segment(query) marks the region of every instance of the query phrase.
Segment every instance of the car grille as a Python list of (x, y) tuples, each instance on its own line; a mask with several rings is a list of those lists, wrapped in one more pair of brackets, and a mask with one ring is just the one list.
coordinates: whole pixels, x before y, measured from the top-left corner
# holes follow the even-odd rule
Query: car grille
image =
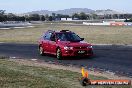
[(86, 49), (88, 48), (83, 46), (81, 47), (74, 47), (74, 49)]

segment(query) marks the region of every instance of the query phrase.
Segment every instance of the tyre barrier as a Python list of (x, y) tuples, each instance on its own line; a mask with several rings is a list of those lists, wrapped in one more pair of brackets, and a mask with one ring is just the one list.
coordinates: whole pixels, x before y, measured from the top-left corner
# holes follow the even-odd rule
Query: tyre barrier
[(108, 26), (106, 25), (111, 26), (132, 26), (132, 23), (122, 22), (109, 22), (97, 23), (91, 23), (83, 22), (84, 25), (89, 25), (102, 26), (100, 25), (104, 26)]
[(125, 23), (126, 26), (132, 26), (132, 23)]
[(107, 25), (111, 25), (110, 24), (109, 22), (97, 23), (91, 23), (83, 22), (84, 25), (91, 25), (100, 26), (103, 25), (101, 26), (105, 25), (103, 26)]
[(126, 24), (123, 22), (113, 22), (115, 23), (110, 23), (111, 26), (124, 26)]

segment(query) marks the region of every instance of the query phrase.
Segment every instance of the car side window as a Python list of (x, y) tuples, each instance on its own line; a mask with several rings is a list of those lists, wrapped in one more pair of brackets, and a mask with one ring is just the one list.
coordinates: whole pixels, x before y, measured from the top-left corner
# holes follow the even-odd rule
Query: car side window
[(55, 34), (52, 33), (51, 37), (50, 38), (51, 41), (55, 41), (56, 37), (55, 39)]
[(45, 40), (50, 40), (52, 33), (49, 32), (47, 33), (43, 36)]

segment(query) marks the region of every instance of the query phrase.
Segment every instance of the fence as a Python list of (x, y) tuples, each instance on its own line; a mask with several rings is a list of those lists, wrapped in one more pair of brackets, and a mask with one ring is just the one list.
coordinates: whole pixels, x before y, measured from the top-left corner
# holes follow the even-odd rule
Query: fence
[(97, 23), (93, 23), (83, 22), (84, 25), (91, 25), (100, 26), (98, 25), (102, 26), (100, 25), (105, 26), (132, 26), (132, 23), (128, 22), (109, 22)]

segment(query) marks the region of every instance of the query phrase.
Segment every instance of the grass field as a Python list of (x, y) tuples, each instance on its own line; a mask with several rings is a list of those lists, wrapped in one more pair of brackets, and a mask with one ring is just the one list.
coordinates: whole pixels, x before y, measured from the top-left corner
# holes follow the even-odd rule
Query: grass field
[(37, 25), (33, 28), (16, 29), (6, 30), (0, 30), (0, 42), (11, 42), (30, 43), (37, 43), (38, 40), (43, 33), (47, 30), (62, 30), (67, 29), (73, 31), (82, 37), (84, 37), (87, 42), (95, 44), (132, 44), (132, 27), (130, 26), (113, 26), (83, 26), (67, 24), (57, 23), (49, 24), (51, 23), (44, 23), (46, 24), (38, 25)]
[[(0, 59), (0, 84), (1, 88), (81, 88), (81, 84), (80, 86), (78, 79), (80, 75), (81, 78), (81, 74), (79, 73), (73, 72), (66, 70), (61, 70), (55, 69), (44, 67), (39, 67), (31, 66), (21, 65), (17, 63), (11, 61), (5, 60)], [(102, 77), (95, 77), (90, 75), (90, 77), (95, 79), (99, 79)]]
[[(2, 58), (4, 59), (0, 59), (0, 88), (83, 88), (80, 84), (78, 80), (79, 77), (81, 77), (81, 74), (76, 72), (73, 72), (68, 70), (64, 70), (56, 69), (45, 67), (33, 66), (25, 65), (12, 61), (10, 61), (7, 59)], [(84, 88), (86, 88), (132, 88), (129, 86), (101, 86), (89, 87), (89, 86)], [(90, 75), (89, 74), (89, 78), (92, 79), (106, 79), (108, 78), (101, 77)]]

